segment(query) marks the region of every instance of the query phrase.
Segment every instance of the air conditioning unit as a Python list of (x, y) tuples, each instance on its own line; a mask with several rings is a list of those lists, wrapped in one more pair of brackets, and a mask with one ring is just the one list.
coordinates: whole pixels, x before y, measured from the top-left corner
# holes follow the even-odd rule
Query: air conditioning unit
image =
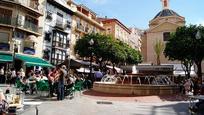
[(17, 25), (21, 27), (24, 26), (25, 18), (25, 16), (19, 15), (18, 14)]

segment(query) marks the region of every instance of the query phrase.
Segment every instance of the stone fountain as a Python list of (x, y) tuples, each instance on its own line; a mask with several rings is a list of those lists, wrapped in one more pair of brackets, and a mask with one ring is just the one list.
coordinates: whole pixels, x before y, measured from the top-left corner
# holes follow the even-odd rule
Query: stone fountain
[(166, 65), (164, 66), (152, 66), (144, 65), (142, 66), (138, 66), (134, 67), (133, 65), (133, 69), (130, 74), (129, 72), (125, 75), (105, 75), (101, 80), (101, 82), (95, 82), (93, 86), (93, 90), (96, 91), (105, 93), (120, 94), (124, 94), (141, 96), (156, 95), (169, 95), (177, 93), (179, 91), (179, 87), (172, 81), (173, 79), (173, 66)]

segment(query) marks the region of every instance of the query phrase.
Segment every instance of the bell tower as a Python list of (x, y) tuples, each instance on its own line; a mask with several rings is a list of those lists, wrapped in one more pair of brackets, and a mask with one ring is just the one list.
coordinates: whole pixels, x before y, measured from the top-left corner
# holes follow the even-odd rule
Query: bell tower
[(169, 0), (161, 0), (163, 8), (164, 9), (169, 9)]

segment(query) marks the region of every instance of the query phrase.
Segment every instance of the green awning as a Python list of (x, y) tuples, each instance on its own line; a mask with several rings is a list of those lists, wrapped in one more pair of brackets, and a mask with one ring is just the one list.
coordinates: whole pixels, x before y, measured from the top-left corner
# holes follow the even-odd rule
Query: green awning
[(7, 62), (12, 62), (13, 60), (12, 55), (10, 54), (2, 53), (1, 51), (0, 56), (0, 63), (4, 62), (2, 63)]
[(36, 57), (24, 55), (18, 54), (16, 54), (15, 58), (23, 61), (26, 66), (34, 66), (49, 67), (53, 67), (53, 65), (52, 65), (48, 62), (43, 59)]

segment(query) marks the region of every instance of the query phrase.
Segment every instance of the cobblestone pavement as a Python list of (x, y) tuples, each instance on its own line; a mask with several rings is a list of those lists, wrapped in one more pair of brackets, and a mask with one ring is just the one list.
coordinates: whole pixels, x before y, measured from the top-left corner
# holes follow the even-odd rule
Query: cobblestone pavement
[[(62, 101), (56, 101), (56, 99), (40, 100), (38, 99), (33, 101), (42, 101), (42, 104), (38, 106), (39, 114), (40, 115), (187, 115), (189, 114), (188, 109), (188, 102), (184, 100), (185, 101), (177, 100), (170, 100), (167, 98), (163, 97), (163, 98), (155, 96), (139, 97), (123, 97), (109, 96), (103, 95), (101, 96), (91, 95), (95, 93), (90, 93), (76, 94), (75, 93), (75, 97), (72, 99), (66, 99)], [(22, 115), (36, 115), (36, 111), (35, 107), (31, 107), (31, 108), (23, 112)]]

